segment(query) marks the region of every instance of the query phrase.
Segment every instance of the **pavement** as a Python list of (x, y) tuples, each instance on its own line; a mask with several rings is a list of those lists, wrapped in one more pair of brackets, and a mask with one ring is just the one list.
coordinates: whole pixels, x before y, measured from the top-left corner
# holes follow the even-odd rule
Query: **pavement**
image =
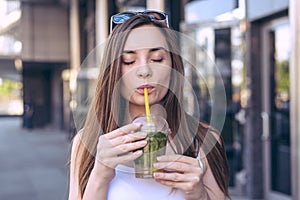
[(0, 200), (63, 200), (67, 199), (68, 190), (67, 165), (69, 146), (69, 141), (66, 132), (49, 127), (41, 129), (34, 129), (30, 131), (22, 128), (22, 118), (13, 118), (0, 118)]
[[(0, 200), (67, 200), (68, 194), (68, 169), (69, 143), (68, 134), (65, 132), (52, 127), (48, 127), (41, 129), (26, 130), (22, 128), (22, 119), (17, 117), (10, 117), (6, 118), (1, 117), (0, 120)], [(242, 196), (234, 188), (230, 188), (232, 200), (247, 200)]]

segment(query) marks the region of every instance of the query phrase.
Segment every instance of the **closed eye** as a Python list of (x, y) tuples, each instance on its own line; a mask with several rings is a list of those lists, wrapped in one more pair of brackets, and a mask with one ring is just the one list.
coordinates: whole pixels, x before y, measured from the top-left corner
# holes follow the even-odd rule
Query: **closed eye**
[(134, 64), (136, 62), (134, 61), (128, 61), (130, 62), (123, 61), (123, 64), (128, 65)]
[(159, 58), (161, 59), (153, 59), (150, 61), (155, 62), (162, 62), (163, 60), (163, 58)]

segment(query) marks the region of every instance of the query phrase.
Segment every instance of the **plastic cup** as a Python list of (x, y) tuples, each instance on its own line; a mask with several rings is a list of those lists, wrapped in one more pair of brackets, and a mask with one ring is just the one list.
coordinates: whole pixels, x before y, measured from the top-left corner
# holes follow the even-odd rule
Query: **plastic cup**
[(136, 118), (133, 122), (142, 123), (142, 126), (140, 131), (148, 133), (146, 140), (147, 140), (147, 145), (143, 149), (143, 154), (138, 158), (134, 162), (135, 170), (135, 174), (136, 178), (153, 178), (153, 173), (160, 170), (155, 169), (153, 166), (154, 163), (157, 162), (157, 157), (165, 154), (166, 150), (167, 138), (170, 131), (167, 121), (163, 117), (159, 116), (151, 115), (151, 124), (147, 123), (146, 116)]

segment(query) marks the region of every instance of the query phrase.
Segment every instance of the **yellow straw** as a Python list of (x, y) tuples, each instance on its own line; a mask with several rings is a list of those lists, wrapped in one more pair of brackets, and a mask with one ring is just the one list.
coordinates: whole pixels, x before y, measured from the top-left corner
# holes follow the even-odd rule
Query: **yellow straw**
[(145, 104), (146, 116), (148, 125), (150, 125), (151, 122), (150, 117), (150, 109), (149, 105), (148, 92), (148, 88), (146, 87), (145, 86), (144, 91)]

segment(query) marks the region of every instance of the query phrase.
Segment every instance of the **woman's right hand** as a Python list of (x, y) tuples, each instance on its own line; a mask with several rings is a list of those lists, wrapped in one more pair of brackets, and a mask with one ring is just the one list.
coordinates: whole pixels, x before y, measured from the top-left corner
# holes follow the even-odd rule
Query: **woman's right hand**
[(147, 134), (143, 132), (134, 132), (141, 128), (141, 124), (137, 123), (138, 124), (132, 123), (119, 128), (113, 131), (106, 134), (100, 136), (98, 141), (97, 148), (96, 158), (95, 162), (94, 171), (96, 173), (107, 181), (110, 182), (113, 178), (115, 174), (115, 167), (119, 164), (123, 164), (129, 161), (133, 161), (137, 158), (142, 155), (142, 150), (139, 150), (144, 147), (147, 143), (145, 139)]

